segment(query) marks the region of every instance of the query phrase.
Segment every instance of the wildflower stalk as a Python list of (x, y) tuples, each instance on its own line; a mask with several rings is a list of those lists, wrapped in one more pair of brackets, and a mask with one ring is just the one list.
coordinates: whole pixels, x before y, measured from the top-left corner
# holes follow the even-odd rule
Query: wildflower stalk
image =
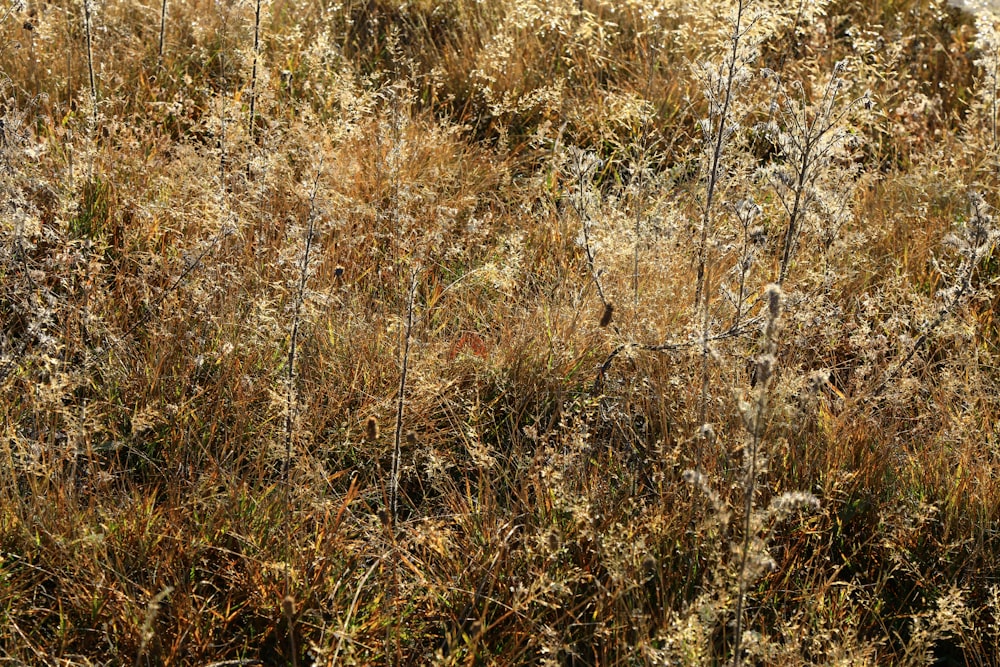
[[(730, 130), (729, 122), (735, 85), (739, 68), (738, 60), (741, 40), (744, 34), (743, 18), (748, 0), (739, 0), (734, 18), (730, 52), (724, 84), (723, 100), (715, 121), (710, 117), (707, 123), (711, 132), (710, 139), (712, 146), (706, 184), (706, 198), (704, 206), (698, 252), (698, 263), (695, 301), (695, 306), (707, 308), (706, 283), (707, 283), (708, 243), (713, 225), (713, 204), (721, 176), (721, 169), (725, 142)], [(711, 109), (712, 104), (710, 100), (710, 114), (714, 115)]]
[(284, 472), (286, 496), (286, 507), (290, 507), (290, 467), (294, 428), (296, 403), (295, 380), (295, 366), (297, 358), (297, 346), (301, 315), (308, 275), (308, 267), (313, 241), (316, 212), (315, 200), (317, 195), (322, 166), (321, 159), (310, 196), (310, 206), (298, 286), (293, 308), (291, 334), (287, 362), (287, 382), (285, 428), (285, 451)]
[[(788, 128), (780, 131), (772, 122), (769, 129), (781, 150), (788, 159), (790, 167), (780, 166), (772, 171), (773, 183), (788, 218), (783, 241), (779, 268), (775, 283), (781, 286), (787, 278), (801, 228), (807, 214), (817, 206), (818, 191), (817, 184), (842, 148), (849, 145), (851, 135), (842, 127), (843, 121), (859, 104), (870, 109), (872, 103), (867, 94), (840, 106), (840, 94), (848, 85), (840, 76), (846, 68), (846, 62), (840, 61), (835, 65), (832, 77), (826, 86), (820, 103), (814, 107), (808, 104), (801, 83), (793, 84), (801, 99), (795, 104), (785, 100), (783, 116)], [(779, 77), (776, 73), (769, 71), (769, 75)]]
[(735, 270), (738, 276), (738, 283), (735, 295), (729, 294), (736, 310), (730, 330), (738, 330), (745, 314), (744, 304), (748, 296), (747, 281), (756, 258), (756, 247), (762, 243), (766, 232), (762, 229), (753, 227), (753, 222), (762, 210), (751, 198), (737, 203), (734, 211), (742, 229), (742, 245), (738, 264)]
[(973, 291), (972, 279), (982, 260), (990, 256), (1000, 239), (1000, 231), (996, 228), (993, 218), (989, 213), (987, 204), (978, 193), (970, 193), (970, 218), (967, 222), (962, 236), (951, 234), (944, 241), (958, 248), (961, 255), (957, 276), (952, 287), (940, 291), (943, 301), (934, 319), (925, 325), (919, 336), (915, 339), (907, 353), (886, 375), (873, 394), (878, 395), (887, 386), (892, 383), (926, 343), (932, 334)]
[(732, 22), (732, 31), (729, 51), (723, 64), (721, 76), (717, 78), (710, 73), (706, 88), (709, 104), (709, 115), (702, 123), (708, 149), (705, 199), (702, 212), (701, 231), (698, 247), (698, 262), (694, 309), (700, 316), (701, 372), (701, 385), (699, 418), (702, 425), (707, 422), (708, 414), (710, 363), (711, 352), (709, 344), (711, 322), (710, 303), (711, 260), (709, 250), (709, 243), (714, 232), (715, 203), (723, 174), (723, 164), (726, 140), (730, 138), (735, 130), (732, 120), (736, 92), (745, 73), (745, 67), (753, 57), (753, 53), (746, 53), (743, 41), (754, 22), (745, 20), (745, 14), (751, 0), (739, 0)]

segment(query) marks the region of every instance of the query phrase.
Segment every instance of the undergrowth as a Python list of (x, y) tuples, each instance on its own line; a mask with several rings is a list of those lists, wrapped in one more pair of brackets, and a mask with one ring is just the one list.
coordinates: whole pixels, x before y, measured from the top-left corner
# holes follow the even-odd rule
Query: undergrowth
[(995, 664), (1000, 647), (998, 260), (997, 17), (927, 0), (703, 3), (573, 0), (254, 2), (64, 0), (8, 4), (0, 14), (0, 425), (0, 663), (15, 665), (487, 664), (618, 665)]

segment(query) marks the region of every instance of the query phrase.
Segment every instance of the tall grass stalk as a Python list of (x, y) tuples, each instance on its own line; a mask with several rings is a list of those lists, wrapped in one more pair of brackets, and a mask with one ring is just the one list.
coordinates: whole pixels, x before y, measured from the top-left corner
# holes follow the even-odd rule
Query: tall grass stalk
[(406, 311), (406, 322), (401, 359), (401, 369), (396, 408), (392, 465), (390, 484), (390, 516), (393, 529), (397, 525), (401, 454), (406, 386), (410, 348), (414, 318), (414, 310), (418, 273), (415, 269), (411, 275)]
[(321, 156), (310, 195), (310, 203), (298, 284), (293, 307), (291, 333), (287, 360), (285, 432), (285, 455), (283, 468), (284, 498), (286, 516), (285, 525), (286, 558), (285, 567), (285, 601), (283, 608), (287, 619), (293, 665), (297, 665), (297, 651), (293, 624), (294, 618), (294, 599), (290, 574), (291, 566), (291, 540), (292, 509), (290, 472), (294, 435), (296, 428), (297, 394), (295, 387), (295, 371), (299, 330), (309, 272), (309, 262), (313, 244), (316, 215), (316, 199), (323, 167), (323, 160)]
[(168, 0), (162, 0), (161, 6), (159, 35), (158, 46), (158, 66), (162, 66), (163, 62), (165, 37)]
[(97, 132), (98, 120), (98, 95), (94, 65), (92, 38), (92, 0), (84, 0), (83, 5), (84, 9), (85, 27), (85, 34), (90, 92), (92, 108), (91, 131), (93, 133)]
[[(639, 275), (641, 224), (647, 196), (648, 183), (647, 176), (648, 169), (651, 110), (647, 109), (644, 115), (640, 139), (639, 154), (636, 160), (635, 178), (637, 179), (635, 196), (634, 227), (633, 286), (633, 306), (637, 311), (639, 303)], [(648, 104), (652, 93), (653, 77), (655, 66), (655, 51), (651, 44), (647, 44), (647, 78), (644, 102)]]
[(260, 31), (262, 0), (256, 0), (255, 7), (254, 30), (252, 58), (252, 67), (250, 87), (249, 119), (248, 132), (251, 144), (253, 143), (255, 135), (256, 115), (257, 85), (259, 61), (260, 57)]

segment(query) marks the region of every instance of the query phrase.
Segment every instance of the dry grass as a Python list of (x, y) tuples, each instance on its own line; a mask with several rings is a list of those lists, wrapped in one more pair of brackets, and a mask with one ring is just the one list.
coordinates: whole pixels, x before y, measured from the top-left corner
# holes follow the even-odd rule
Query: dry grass
[[(990, 26), (937, 2), (713, 3), (522, 0), (321, 3), (292, 0), (253, 2), (107, 2), (14, 4), (0, 22), (2, 89), (0, 275), (0, 664), (532, 664), (601, 665), (996, 664), (1000, 643), (998, 266), (993, 208), (1000, 164), (994, 82), (999, 43)], [(780, 319), (763, 295), (781, 282)], [(732, 39), (737, 6), (746, 32)]]

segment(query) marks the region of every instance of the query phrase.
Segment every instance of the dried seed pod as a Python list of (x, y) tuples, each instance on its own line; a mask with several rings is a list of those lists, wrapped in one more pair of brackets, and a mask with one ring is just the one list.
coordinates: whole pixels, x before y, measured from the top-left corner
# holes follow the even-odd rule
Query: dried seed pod
[(781, 287), (776, 284), (769, 284), (766, 289), (766, 293), (765, 297), (768, 308), (770, 319), (775, 320), (779, 318), (781, 314), (781, 302), (782, 292)]
[(606, 303), (601, 317), (599, 322), (599, 326), (603, 328), (608, 326), (612, 320), (614, 309), (613, 305), (610, 303)]
[(379, 426), (375, 416), (369, 416), (366, 422), (365, 429), (365, 437), (367, 441), (372, 442), (378, 439), (379, 433)]
[(283, 598), (282, 603), (282, 612), (285, 617), (290, 619), (294, 617), (296, 609), (295, 608), (295, 599), (290, 595), (288, 595)]

